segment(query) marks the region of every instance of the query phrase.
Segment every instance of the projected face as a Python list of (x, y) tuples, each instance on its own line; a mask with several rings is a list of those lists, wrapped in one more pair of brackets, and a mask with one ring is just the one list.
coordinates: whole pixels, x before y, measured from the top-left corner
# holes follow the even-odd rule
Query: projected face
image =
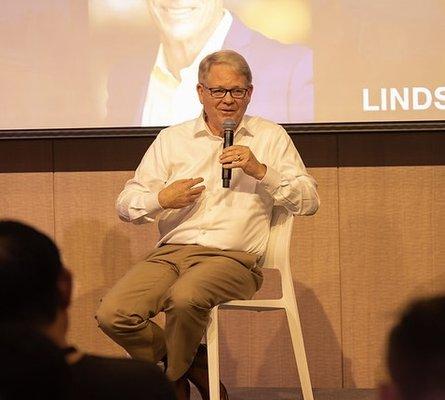
[[(249, 85), (246, 78), (231, 66), (227, 64), (215, 64), (210, 69), (205, 81), (198, 84), (197, 88), (200, 101), (203, 105), (207, 123), (214, 134), (219, 135), (221, 134), (223, 122), (227, 119), (233, 119), (238, 125), (244, 114), (250, 101), (253, 87)], [(213, 97), (209, 88), (214, 89), (247, 89), (243, 98), (235, 98), (228, 92), (221, 98)], [(240, 94), (235, 92), (236, 97)]]
[(223, 12), (223, 0), (148, 0), (149, 10), (154, 20), (162, 34), (171, 40), (185, 41), (194, 37), (204, 35), (205, 37), (209, 36), (221, 19)]

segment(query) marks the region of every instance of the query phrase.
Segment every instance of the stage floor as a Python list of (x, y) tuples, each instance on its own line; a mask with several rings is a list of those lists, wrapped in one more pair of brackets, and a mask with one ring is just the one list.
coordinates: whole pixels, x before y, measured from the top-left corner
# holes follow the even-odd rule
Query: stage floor
[[(290, 388), (233, 388), (229, 390), (230, 400), (303, 400), (301, 392)], [(373, 389), (314, 389), (314, 400), (377, 400), (377, 390)], [(202, 400), (195, 388), (192, 385), (192, 400)]]

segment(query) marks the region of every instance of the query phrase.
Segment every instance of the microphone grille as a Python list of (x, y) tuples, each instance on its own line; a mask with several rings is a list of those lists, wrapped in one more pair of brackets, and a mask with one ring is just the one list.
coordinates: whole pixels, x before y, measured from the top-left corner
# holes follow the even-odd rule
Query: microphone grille
[(226, 130), (234, 130), (236, 126), (236, 122), (234, 120), (230, 119), (226, 119), (223, 123), (223, 129)]

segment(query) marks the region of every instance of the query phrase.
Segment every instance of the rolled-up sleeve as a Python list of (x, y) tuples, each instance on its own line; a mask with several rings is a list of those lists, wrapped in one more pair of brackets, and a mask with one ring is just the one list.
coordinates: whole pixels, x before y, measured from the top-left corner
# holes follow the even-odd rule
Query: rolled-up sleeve
[(269, 150), (271, 163), (267, 164), (267, 171), (260, 183), (266, 191), (274, 199), (274, 205), (283, 206), (295, 215), (312, 215), (318, 210), (320, 203), (319, 197), (317, 191), (317, 183), (313, 177), (308, 174), (304, 164), (298, 152), (290, 138), (283, 128), (279, 128), (281, 132), (277, 132), (276, 138)]
[(159, 191), (163, 189), (168, 176), (162, 152), (162, 136), (160, 133), (147, 151), (136, 170), (133, 178), (127, 181), (124, 188), (116, 200), (116, 209), (120, 218), (126, 222), (141, 223), (150, 222), (154, 220), (157, 214), (163, 210), (159, 203), (158, 198)]

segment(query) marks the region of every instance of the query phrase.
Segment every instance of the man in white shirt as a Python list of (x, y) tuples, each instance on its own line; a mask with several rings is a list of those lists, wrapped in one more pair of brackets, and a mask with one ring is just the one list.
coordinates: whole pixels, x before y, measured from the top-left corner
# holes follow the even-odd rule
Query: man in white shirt
[[(290, 138), (282, 127), (265, 119), (244, 115), (253, 92), (251, 71), (245, 59), (235, 51), (225, 50), (210, 54), (200, 63), (197, 90), (203, 111), (200, 117), (162, 130), (146, 153), (132, 178), (126, 184), (117, 201), (117, 209), (122, 219), (136, 223), (149, 222), (157, 219), (160, 236), (157, 248), (142, 262), (133, 267), (104, 298), (97, 314), (100, 327), (135, 358), (157, 362), (167, 353), (168, 362), (167, 375), (175, 384), (179, 398), (187, 398), (188, 379), (196, 385), (204, 399), (208, 399), (208, 385), (203, 351), (196, 353), (208, 322), (210, 308), (216, 305), (234, 299), (249, 299), (262, 284), (262, 273), (255, 263), (267, 246), (272, 207), (279, 204), (298, 216), (316, 213), (319, 203), (315, 180), (308, 173)], [(222, 127), (227, 118), (236, 122), (234, 145), (223, 149)], [(223, 188), (221, 184), (221, 166), (233, 170), (230, 188)], [(149, 319), (161, 311), (166, 312), (166, 325), (164, 331)], [(223, 398), (227, 396), (225, 389), (221, 386)]]

